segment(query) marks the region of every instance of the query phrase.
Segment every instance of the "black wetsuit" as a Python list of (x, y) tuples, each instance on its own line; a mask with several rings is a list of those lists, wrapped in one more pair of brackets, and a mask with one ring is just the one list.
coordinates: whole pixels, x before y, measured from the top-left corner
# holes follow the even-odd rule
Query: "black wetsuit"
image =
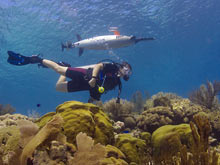
[(119, 86), (119, 91), (118, 95), (120, 95), (122, 85), (121, 84), (120, 76), (119, 78), (117, 75), (119, 68), (119, 66), (115, 63), (103, 63), (103, 69), (99, 71), (96, 82), (96, 86), (93, 88), (92, 89), (88, 83), (92, 77), (93, 68), (86, 69), (78, 68), (73, 68), (69, 67), (66, 72), (66, 77), (67, 77), (73, 80), (69, 81), (67, 86), (68, 92), (72, 92), (89, 90), (90, 91), (90, 95), (93, 99), (100, 100), (101, 94), (100, 92), (99, 94), (98, 87), (102, 85), (103, 85), (104, 89), (105, 89), (105, 93), (110, 90), (114, 89), (117, 86)]

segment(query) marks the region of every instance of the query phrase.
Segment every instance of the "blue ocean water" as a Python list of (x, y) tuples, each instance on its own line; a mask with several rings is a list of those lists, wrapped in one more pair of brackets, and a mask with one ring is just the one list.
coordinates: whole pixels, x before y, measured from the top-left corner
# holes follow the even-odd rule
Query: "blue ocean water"
[[(151, 95), (161, 91), (166, 92), (174, 92), (183, 97), (187, 97), (188, 93), (207, 81), (220, 80), (220, 73), (219, 69), (220, 59), (220, 0), (196, 0), (192, 1), (188, 0), (130, 0), (126, 1), (122, 0), (58, 0), (0, 0), (0, 104), (10, 104), (17, 109), (15, 112), (25, 114), (30, 110), (35, 110), (42, 114), (50, 111), (54, 111), (57, 105), (69, 100), (76, 100), (87, 102), (88, 98), (88, 92), (68, 93), (60, 93), (55, 90), (55, 85), (59, 75), (53, 71), (48, 69), (38, 68), (37, 65), (28, 65), (20, 67), (11, 65), (7, 63), (7, 50), (11, 50), (29, 56), (29, 55), (41, 53), (44, 58), (56, 61), (62, 60), (68, 62), (73, 66), (87, 65), (108, 58), (115, 60), (126, 60), (133, 66), (133, 74), (131, 78), (128, 82), (123, 82), (123, 91), (121, 97), (129, 100), (131, 96), (135, 91), (139, 90), (143, 92), (148, 91)], [(122, 35), (134, 35), (138, 37), (155, 37), (156, 41), (145, 42), (141, 42), (133, 46), (118, 49), (101, 51), (86, 50), (82, 56), (78, 57), (78, 49), (62, 52), (61, 50), (60, 43), (69, 40), (76, 41), (75, 34), (80, 34), (83, 38), (111, 34), (108, 30), (110, 27), (117, 27)], [(116, 90), (102, 96), (103, 101), (110, 99), (118, 95)], [(36, 104), (42, 104), (38, 108)]]

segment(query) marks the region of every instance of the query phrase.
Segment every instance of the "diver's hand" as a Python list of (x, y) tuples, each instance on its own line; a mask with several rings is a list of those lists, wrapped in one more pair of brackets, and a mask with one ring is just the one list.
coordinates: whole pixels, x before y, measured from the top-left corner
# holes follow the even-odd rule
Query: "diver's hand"
[(97, 79), (93, 78), (88, 82), (91, 87), (94, 88), (96, 84), (96, 80)]

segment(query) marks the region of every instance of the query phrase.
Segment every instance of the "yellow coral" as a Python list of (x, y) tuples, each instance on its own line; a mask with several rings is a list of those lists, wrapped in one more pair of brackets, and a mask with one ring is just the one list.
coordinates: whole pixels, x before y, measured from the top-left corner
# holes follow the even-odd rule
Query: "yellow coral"
[(133, 162), (139, 164), (143, 163), (144, 156), (146, 155), (147, 148), (146, 144), (144, 140), (133, 137), (129, 134), (119, 134), (116, 140), (115, 146), (121, 150), (126, 156), (126, 161), (130, 163)]
[[(64, 121), (63, 128), (63, 134), (65, 134), (69, 143), (75, 144), (76, 140), (75, 141), (76, 135), (80, 132), (84, 132), (88, 134), (86, 135), (93, 137), (95, 141), (95, 142), (103, 144), (109, 144), (113, 143), (114, 139), (113, 131), (113, 127), (111, 122), (107, 115), (97, 106), (93, 104), (85, 103), (87, 104), (76, 101), (69, 101), (57, 106), (56, 113), (61, 115), (62, 116)], [(47, 115), (40, 118), (37, 122), (39, 126), (41, 126), (45, 125), (45, 122), (50, 120), (51, 118), (51, 114), (47, 114)]]
[(169, 125), (163, 126), (157, 129), (152, 135), (152, 141), (154, 154), (154, 158), (156, 162), (160, 162), (165, 159), (165, 160), (171, 158), (180, 150), (182, 143), (187, 145), (191, 145), (192, 141), (191, 129), (190, 128), (189, 124), (181, 124), (179, 125)]

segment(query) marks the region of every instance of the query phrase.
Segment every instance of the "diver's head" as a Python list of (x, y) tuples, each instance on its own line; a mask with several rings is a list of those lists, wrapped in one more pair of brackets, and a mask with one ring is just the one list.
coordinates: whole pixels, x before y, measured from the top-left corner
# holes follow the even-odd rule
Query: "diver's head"
[(130, 64), (126, 62), (122, 62), (122, 64), (120, 64), (119, 73), (121, 78), (122, 76), (124, 80), (127, 81), (129, 80), (130, 76), (132, 73), (132, 68)]

